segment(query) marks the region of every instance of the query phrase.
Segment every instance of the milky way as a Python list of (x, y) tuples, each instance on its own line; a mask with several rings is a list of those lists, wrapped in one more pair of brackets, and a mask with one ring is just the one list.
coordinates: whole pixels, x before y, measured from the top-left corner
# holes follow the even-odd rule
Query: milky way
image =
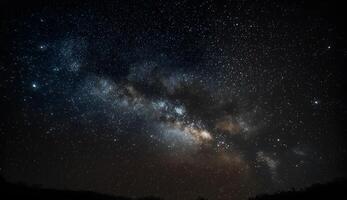
[(6, 2), (3, 7), (8, 8), (1, 20), (1, 43), (5, 53), (1, 57), (2, 118), (1, 123), (1, 153), (0, 174), (10, 181), (37, 184), (50, 188), (84, 190), (134, 197), (152, 195), (172, 199), (194, 199), (199, 196), (211, 199), (243, 199), (261, 193), (304, 187), (317, 182), (325, 182), (346, 174), (343, 168), (347, 150), (345, 146), (345, 120), (346, 108), (342, 95), (344, 91), (344, 77), (341, 69), (346, 59), (346, 41), (338, 21), (326, 13), (315, 12), (304, 3), (289, 3), (248, 1), (216, 2), (165, 1), (149, 2), (136, 1), (132, 3), (123, 2), (34, 4), (18, 6)]

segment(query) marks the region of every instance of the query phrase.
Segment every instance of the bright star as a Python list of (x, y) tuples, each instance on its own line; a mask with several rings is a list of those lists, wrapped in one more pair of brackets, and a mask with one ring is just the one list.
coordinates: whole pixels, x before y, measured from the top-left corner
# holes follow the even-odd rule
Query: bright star
[(47, 45), (43, 44), (41, 44), (40, 46), (39, 44), (39, 49), (44, 51), (45, 50), (47, 49)]
[(185, 112), (183, 107), (175, 107), (175, 112), (180, 115), (183, 115), (184, 113)]

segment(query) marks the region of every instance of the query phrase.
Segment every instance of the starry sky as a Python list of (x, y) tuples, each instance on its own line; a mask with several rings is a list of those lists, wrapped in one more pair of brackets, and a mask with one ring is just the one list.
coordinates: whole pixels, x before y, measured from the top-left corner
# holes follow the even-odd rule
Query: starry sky
[(0, 63), (1, 114), (0, 129), (0, 175), (11, 181), (57, 189), (88, 190), (103, 193), (133, 197), (153, 195), (169, 199), (194, 199), (199, 196), (214, 200), (234, 199), (239, 200), (258, 194), (308, 186), (314, 183), (328, 181), (346, 175), (346, 122), (345, 73), (347, 50), (347, 40), (343, 19), (345, 15), (340, 4), (296, 1), (164, 1), (127, 1), (40, 2), (24, 4), (12, 1), (1, 2)]

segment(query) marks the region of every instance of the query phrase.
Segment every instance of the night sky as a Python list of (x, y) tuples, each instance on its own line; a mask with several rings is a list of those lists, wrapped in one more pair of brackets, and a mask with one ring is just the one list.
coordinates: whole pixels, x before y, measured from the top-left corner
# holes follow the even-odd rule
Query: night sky
[(258, 194), (309, 186), (314, 183), (323, 183), (346, 175), (347, 144), (346, 139), (347, 109), (345, 97), (347, 42), (344, 20), (346, 16), (340, 4), (294, 1), (164, 1), (117, 1), (25, 3), (10, 1), (1, 3), (0, 62), (1, 115), (0, 128), (0, 174), (8, 181), (59, 189), (84, 190), (133, 197), (153, 195), (169, 199), (194, 199), (200, 196), (214, 200), (234, 199), (239, 200)]

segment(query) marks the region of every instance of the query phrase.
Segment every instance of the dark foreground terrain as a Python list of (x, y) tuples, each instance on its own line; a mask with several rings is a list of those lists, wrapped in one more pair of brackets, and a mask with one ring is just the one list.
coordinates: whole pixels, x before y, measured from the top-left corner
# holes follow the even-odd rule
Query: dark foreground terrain
[(159, 200), (162, 198), (153, 197), (133, 198), (117, 196), (106, 195), (93, 192), (85, 191), (72, 191), (66, 190), (44, 189), (36, 187), (29, 187), (22, 184), (15, 184), (6, 182), (3, 178), (0, 178), (0, 190), (1, 192), (0, 199), (4, 200), (5, 199), (28, 199), (62, 200), (82, 199), (85, 200), (97, 200), (95, 199), (102, 200)]
[[(74, 199), (93, 200), (97, 199), (102, 200), (161, 200), (161, 198), (155, 197), (129, 198), (130, 197), (113, 196), (86, 191), (69, 191), (50, 189), (44, 189), (36, 187), (29, 187), (22, 184), (15, 184), (6, 182), (4, 179), (0, 178), (0, 190), (1, 192), (0, 199), (36, 199), (65, 200)], [(324, 184), (315, 184), (305, 189), (297, 190), (293, 189), (290, 191), (286, 191), (280, 192), (273, 194), (264, 194), (254, 197), (250, 198), (250, 200), (292, 200), (297, 199), (301, 200), (314, 199), (345, 199), (345, 193), (347, 190), (347, 179), (339, 179), (332, 182)], [(208, 200), (203, 198), (199, 198), (196, 200)]]
[(292, 200), (296, 199), (300, 200), (321, 199), (346, 199), (347, 183), (347, 179), (339, 179), (332, 182), (323, 184), (315, 184), (307, 188), (299, 190), (292, 189), (291, 191), (286, 191), (280, 192), (273, 194), (263, 194), (249, 199), (252, 200)]

